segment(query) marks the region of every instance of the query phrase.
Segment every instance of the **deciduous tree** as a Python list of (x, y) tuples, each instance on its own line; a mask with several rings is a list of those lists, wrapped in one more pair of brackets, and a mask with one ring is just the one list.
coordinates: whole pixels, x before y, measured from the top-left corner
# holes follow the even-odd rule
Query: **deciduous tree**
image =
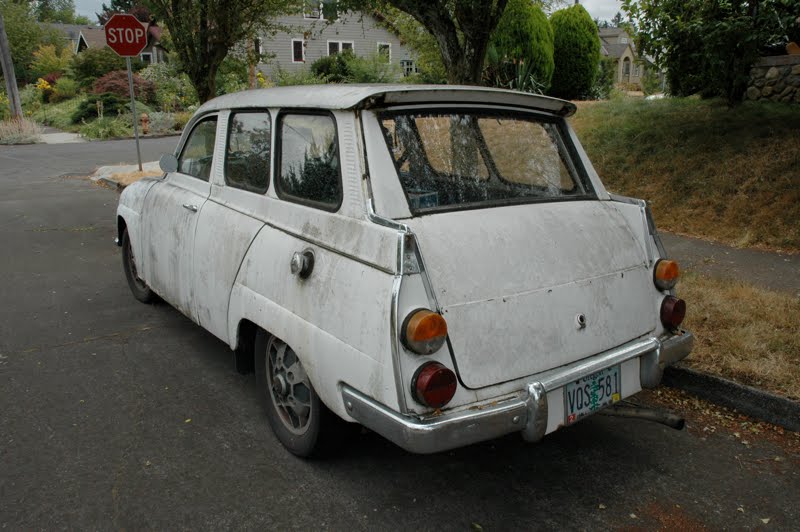
[(274, 17), (297, 10), (297, 4), (292, 0), (150, 0), (150, 6), (154, 15), (167, 27), (171, 36), (174, 50), (181, 63), (182, 70), (186, 72), (197, 92), (200, 101), (204, 102), (216, 95), (216, 74), (223, 61), (235, 46), (242, 45), (259, 31), (270, 31)]
[(666, 70), (671, 93), (682, 96), (698, 92), (710, 96), (723, 96), (731, 106), (741, 102), (748, 83), (750, 68), (764, 46), (775, 43), (785, 42), (788, 34), (798, 29), (796, 19), (800, 3), (796, 0), (730, 0), (710, 2), (702, 0), (625, 0), (622, 5), (637, 28), (640, 51), (654, 57), (658, 66)]
[(446, 73), (448, 82), (479, 85), (481, 83), (485, 58), (490, 38), (506, 7), (507, 0), (381, 0), (386, 4), (390, 5), (408, 14), (421, 24), (436, 42)]

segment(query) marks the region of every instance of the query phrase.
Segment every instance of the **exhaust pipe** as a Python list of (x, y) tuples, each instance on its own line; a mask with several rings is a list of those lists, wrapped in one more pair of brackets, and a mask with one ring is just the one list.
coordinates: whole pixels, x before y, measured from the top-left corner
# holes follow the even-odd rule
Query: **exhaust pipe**
[(658, 423), (677, 430), (682, 430), (685, 426), (685, 419), (675, 414), (625, 403), (618, 403), (598, 412), (598, 414), (610, 416), (641, 419)]

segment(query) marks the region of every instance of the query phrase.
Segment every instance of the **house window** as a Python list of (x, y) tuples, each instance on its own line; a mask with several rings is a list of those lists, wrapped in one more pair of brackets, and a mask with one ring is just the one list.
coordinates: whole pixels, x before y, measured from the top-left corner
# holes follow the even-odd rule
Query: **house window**
[(320, 19), (322, 14), (322, 6), (321, 2), (313, 0), (307, 0), (304, 4), (303, 14), (305, 19)]
[(377, 50), (378, 54), (385, 57), (389, 61), (391, 61), (391, 43), (379, 42), (377, 44)]
[(333, 55), (342, 51), (349, 50), (353, 50), (353, 42), (349, 41), (328, 41), (328, 55)]
[(260, 58), (263, 53), (263, 43), (261, 39), (257, 38), (253, 40), (254, 46), (254, 51), (256, 55)]
[(625, 77), (629, 77), (631, 73), (631, 63), (630, 59), (626, 57), (623, 61), (623, 76)]
[(411, 75), (416, 74), (418, 70), (414, 61), (409, 59), (405, 59), (400, 61), (401, 69), (402, 67), (404, 77), (407, 77)]
[(621, 36), (619, 39), (619, 43), (622, 44), (628, 44), (629, 40), (627, 37)]
[(339, 18), (338, 9), (338, 4), (337, 0), (306, 0), (304, 4), (303, 14), (305, 19), (319, 19), (331, 21), (335, 21)]
[(147, 64), (152, 64), (153, 62), (153, 57), (151, 53), (144, 53), (140, 54), (141, 61)]
[(639, 64), (635, 64), (634, 67), (634, 76), (636, 77), (640, 77), (641, 75), (641, 67)]
[(292, 53), (293, 57), (292, 61), (295, 63), (305, 62), (305, 41), (298, 39), (292, 39)]

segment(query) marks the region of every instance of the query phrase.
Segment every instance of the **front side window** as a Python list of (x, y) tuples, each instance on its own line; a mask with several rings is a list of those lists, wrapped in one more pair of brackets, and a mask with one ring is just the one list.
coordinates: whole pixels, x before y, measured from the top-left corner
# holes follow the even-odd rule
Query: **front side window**
[(278, 183), (278, 193), (280, 197), (328, 210), (336, 210), (341, 202), (342, 197), (338, 147), (335, 124), (330, 115), (286, 114), (280, 117), (280, 155)]
[(391, 43), (379, 42), (377, 45), (377, 52), (380, 57), (387, 61), (391, 61)]
[(225, 159), (225, 179), (227, 184), (234, 187), (255, 192), (262, 193), (267, 190), (269, 181), (271, 144), (271, 125), (269, 113), (264, 112), (235, 113), (230, 119), (230, 126)]
[(179, 160), (178, 171), (185, 174), (207, 181), (209, 180), (212, 164), (216, 133), (217, 117), (204, 119), (196, 124), (189, 137), (184, 147)]
[(444, 210), (456, 210), (516, 203), (590, 198), (595, 196), (586, 177), (573, 162), (574, 158), (557, 120), (518, 113), (484, 111), (447, 113), (407, 111), (383, 113), (380, 117), (383, 133), (413, 214)]

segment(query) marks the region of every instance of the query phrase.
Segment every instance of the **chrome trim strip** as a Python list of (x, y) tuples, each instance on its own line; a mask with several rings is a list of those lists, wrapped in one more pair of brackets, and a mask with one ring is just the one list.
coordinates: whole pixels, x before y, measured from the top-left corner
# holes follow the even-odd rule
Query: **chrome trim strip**
[(405, 389), (402, 376), (402, 368), (399, 355), (401, 351), (400, 340), (400, 335), (398, 330), (399, 322), (399, 295), (403, 279), (402, 275), (396, 275), (393, 282), (390, 312), (390, 338), (392, 362), (394, 373), (394, 378), (398, 404), (400, 412), (404, 413), (408, 412), (408, 407), (405, 394)]
[[(347, 385), (342, 386), (342, 398), (348, 414), (363, 425), (380, 434), (406, 450), (418, 453), (431, 453), (450, 449), (494, 438), (513, 432), (520, 432), (526, 441), (534, 442), (542, 439), (546, 433), (549, 413), (547, 393), (581, 377), (637, 357), (644, 361), (655, 357), (663, 362), (684, 356), (691, 348), (692, 334), (684, 331), (683, 335), (661, 339), (647, 338), (595, 356), (591, 359), (536, 375), (521, 391), (507, 397), (464, 406), (442, 414), (423, 417), (398, 413)], [(657, 363), (642, 370), (645, 379), (660, 378), (663, 364)]]
[(694, 337), (692, 333), (687, 331), (680, 331), (679, 334), (664, 336), (658, 340), (659, 346), (657, 350), (651, 353), (645, 354), (640, 360), (640, 383), (643, 388), (653, 388), (659, 385), (661, 381), (665, 367), (685, 358), (689, 355), (693, 347)]
[(410, 452), (425, 454), (443, 451), (498, 437), (513, 432), (522, 430), (528, 420), (528, 405), (522, 397), (514, 397), (480, 409), (476, 408), (458, 411), (434, 417), (422, 418), (401, 415), (344, 384), (342, 388), (342, 396), (346, 410), (351, 416), (362, 424)]
[(528, 400), (526, 405), (528, 416), (528, 422), (522, 432), (522, 436), (525, 441), (532, 442), (540, 441), (545, 436), (549, 414), (547, 399), (547, 392), (541, 382), (533, 382), (527, 386)]
[(581, 377), (640, 356), (648, 352), (658, 350), (659, 342), (654, 338), (647, 339), (619, 347), (567, 366), (564, 366), (536, 375), (538, 381), (542, 383), (546, 391), (550, 391), (560, 388)]

